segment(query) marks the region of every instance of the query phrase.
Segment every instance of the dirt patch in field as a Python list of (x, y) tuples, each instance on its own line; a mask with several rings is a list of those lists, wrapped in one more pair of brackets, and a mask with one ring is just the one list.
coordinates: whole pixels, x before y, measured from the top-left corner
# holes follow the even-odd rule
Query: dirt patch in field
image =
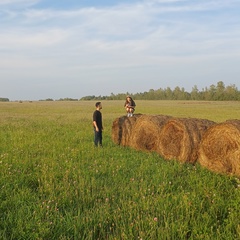
[(210, 102), (204, 101), (205, 102), (201, 101), (189, 101), (185, 102), (181, 102), (178, 104), (188, 104), (186, 105), (199, 104), (204, 105), (208, 104), (212, 104), (213, 102), (208, 101)]

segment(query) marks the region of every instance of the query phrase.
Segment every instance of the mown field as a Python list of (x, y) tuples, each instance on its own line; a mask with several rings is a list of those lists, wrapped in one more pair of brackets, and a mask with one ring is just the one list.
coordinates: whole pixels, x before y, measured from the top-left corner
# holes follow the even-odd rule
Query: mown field
[[(116, 146), (111, 139), (111, 127), (114, 119), (125, 114), (123, 106), (124, 101), (102, 101), (103, 105), (102, 113), (104, 126), (103, 149), (94, 149), (93, 144), (92, 113), (95, 109), (95, 102), (89, 101), (83, 102), (19, 102), (0, 103), (0, 239), (42, 239), (46, 240), (53, 239), (143, 239), (193, 239), (222, 239), (231, 240), (240, 239), (240, 180), (233, 176), (220, 175), (203, 168), (199, 165), (181, 164), (175, 161), (166, 161), (156, 154), (137, 151), (133, 149)], [(136, 101), (137, 106), (136, 113), (149, 114), (162, 114), (180, 117), (203, 118), (219, 122), (229, 119), (240, 119), (240, 102), (156, 101)]]

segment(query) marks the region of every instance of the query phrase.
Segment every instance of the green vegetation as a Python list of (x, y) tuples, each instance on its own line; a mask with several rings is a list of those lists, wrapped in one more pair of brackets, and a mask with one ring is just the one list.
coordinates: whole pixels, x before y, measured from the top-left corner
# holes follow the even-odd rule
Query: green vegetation
[[(103, 101), (103, 118), (105, 129), (103, 138), (104, 148), (100, 149), (93, 148), (92, 113), (95, 109), (93, 101), (44, 102), (0, 103), (0, 235), (0, 239), (47, 239), (188, 239), (240, 239), (240, 180), (234, 177), (213, 173), (197, 165), (181, 164), (175, 161), (166, 161), (156, 154), (141, 152), (135, 150), (114, 145), (111, 140), (111, 127), (114, 119), (124, 114), (123, 101)], [(191, 117), (204, 118), (220, 122), (232, 118), (239, 118), (240, 107), (238, 102), (159, 101), (136, 101), (137, 107), (136, 112), (148, 114), (163, 114), (181, 117)]]
[[(170, 87), (164, 89), (161, 88), (156, 90), (151, 89), (147, 92), (130, 94), (135, 100), (193, 100), (216, 101), (240, 101), (240, 92), (235, 85), (226, 86), (222, 81), (219, 81), (216, 87), (213, 83), (209, 88), (206, 87), (205, 89), (199, 90), (196, 85), (193, 87), (191, 92), (187, 92), (184, 88), (180, 88), (179, 86), (175, 87), (173, 91)], [(129, 93), (112, 94), (112, 92), (111, 96), (86, 96), (81, 98), (80, 100), (94, 100), (98, 99), (105, 100), (124, 100)]]
[(0, 102), (9, 102), (9, 99), (8, 98), (4, 98), (0, 97)]

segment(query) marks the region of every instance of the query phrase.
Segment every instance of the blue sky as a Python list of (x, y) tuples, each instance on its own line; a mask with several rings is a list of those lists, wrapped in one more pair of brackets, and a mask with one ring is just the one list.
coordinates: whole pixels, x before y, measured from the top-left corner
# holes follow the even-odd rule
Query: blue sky
[(134, 93), (169, 87), (173, 89), (177, 86), (182, 87), (190, 92), (195, 84), (199, 90), (221, 81), (228, 85), (235, 84), (240, 91), (240, 0), (134, 0), (122, 1), (60, 0), (56, 1), (44, 0), (0, 0), (0, 97), (6, 97), (12, 100), (36, 100), (50, 98), (56, 99), (68, 97), (73, 98), (80, 98), (87, 95), (106, 95), (129, 92)]

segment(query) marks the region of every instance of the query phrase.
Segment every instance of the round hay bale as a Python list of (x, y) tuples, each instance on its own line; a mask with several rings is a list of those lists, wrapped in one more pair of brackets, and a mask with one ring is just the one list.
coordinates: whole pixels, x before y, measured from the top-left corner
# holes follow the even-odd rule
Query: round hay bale
[(162, 115), (142, 115), (142, 116), (138, 118), (135, 124), (133, 130), (132, 128), (131, 140), (129, 141), (130, 147), (134, 148), (138, 150), (151, 151), (155, 151), (157, 150), (157, 146), (159, 134), (162, 127), (167, 119), (171, 118), (170, 116)]
[(120, 145), (125, 146), (129, 146), (129, 141), (132, 129), (138, 117), (142, 115), (139, 114), (135, 114), (133, 117), (129, 117), (125, 116), (120, 117), (114, 120), (112, 126), (112, 139), (114, 143)]
[(201, 143), (199, 147), (199, 156), (198, 161), (202, 166), (207, 168), (212, 171), (220, 173), (232, 174), (233, 175), (240, 176), (240, 120), (228, 120), (228, 121), (211, 126), (205, 133), (202, 139)]
[(198, 147), (203, 134), (207, 130), (209, 126), (213, 125), (215, 122), (208, 120), (204, 119), (188, 118), (173, 118), (168, 120), (167, 120), (161, 130), (159, 135), (157, 152), (166, 159), (169, 160), (173, 159), (177, 160), (181, 162), (187, 162), (192, 163), (196, 162), (198, 155)]
[(125, 117), (118, 117), (120, 118), (116, 118), (113, 122), (112, 127), (112, 139), (114, 143), (119, 145), (121, 141), (122, 135), (122, 125), (125, 119)]

